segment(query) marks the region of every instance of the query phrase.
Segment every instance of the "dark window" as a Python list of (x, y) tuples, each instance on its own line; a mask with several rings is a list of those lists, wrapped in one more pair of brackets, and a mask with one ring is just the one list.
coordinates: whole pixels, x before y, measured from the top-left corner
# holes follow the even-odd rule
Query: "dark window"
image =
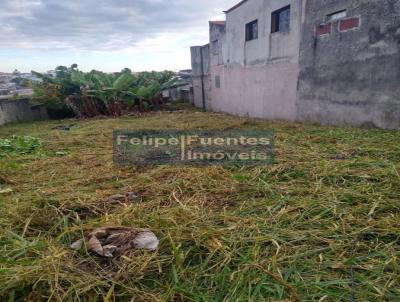
[(290, 5), (276, 11), (272, 12), (271, 23), (271, 32), (273, 33), (278, 32), (282, 32), (286, 33), (290, 31)]
[(219, 75), (218, 77), (217, 75), (215, 78), (215, 84), (216, 88), (220, 88), (221, 84)]
[(258, 20), (256, 20), (247, 24), (246, 25), (246, 41), (250, 41), (253, 40), (258, 39)]

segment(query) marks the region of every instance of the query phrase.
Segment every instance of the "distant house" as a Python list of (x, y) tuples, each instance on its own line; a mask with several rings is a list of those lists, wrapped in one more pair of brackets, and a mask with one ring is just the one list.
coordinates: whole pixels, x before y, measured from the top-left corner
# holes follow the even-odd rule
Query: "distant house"
[(28, 80), (32, 82), (38, 83), (42, 82), (42, 79), (31, 73), (24, 73), (19, 76), (20, 78)]
[(7, 96), (11, 94), (11, 91), (8, 89), (6, 89), (0, 88), (0, 97), (3, 96)]
[(226, 11), (226, 21), (214, 21), (209, 23), (210, 37), (208, 45), (191, 47), (193, 78), (194, 104), (208, 110), (231, 113), (236, 115), (293, 121), (317, 122), (323, 124), (338, 125), (371, 126), (391, 129), (400, 128), (400, 1), (354, 0), (323, 1), (319, 0), (244, 0)]
[(192, 78), (192, 72), (189, 68), (189, 70), (182, 70), (178, 72), (177, 77), (178, 75), (178, 80), (175, 85), (174, 85), (168, 89), (162, 92), (163, 98), (174, 101), (176, 101), (180, 100), (188, 102), (193, 103), (193, 99)]

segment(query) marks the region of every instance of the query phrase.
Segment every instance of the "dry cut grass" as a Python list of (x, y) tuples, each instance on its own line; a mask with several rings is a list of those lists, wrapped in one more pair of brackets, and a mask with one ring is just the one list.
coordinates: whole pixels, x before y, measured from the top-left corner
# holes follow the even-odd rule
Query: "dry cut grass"
[[(0, 128), (0, 137), (8, 137), (14, 134), (39, 137), (43, 143), (43, 153), (32, 155), (15, 155), (0, 159), (0, 201), (0, 301), (274, 301), (400, 301), (400, 231), (400, 132), (346, 129), (263, 121), (192, 111), (155, 113), (140, 117), (79, 121), (54, 121), (4, 126)], [(144, 169), (122, 168), (113, 165), (111, 145), (113, 129), (145, 129), (149, 128), (212, 129), (275, 129), (277, 134), (277, 164), (250, 168), (196, 167), (163, 166)], [(157, 252), (132, 251), (117, 259), (102, 259), (91, 254), (71, 251), (67, 246), (85, 232), (100, 226), (117, 226), (149, 228), (162, 240)], [(112, 204), (106, 202), (108, 195), (135, 191), (141, 198), (132, 204)], [(52, 129), (61, 124), (75, 124), (69, 132)]]

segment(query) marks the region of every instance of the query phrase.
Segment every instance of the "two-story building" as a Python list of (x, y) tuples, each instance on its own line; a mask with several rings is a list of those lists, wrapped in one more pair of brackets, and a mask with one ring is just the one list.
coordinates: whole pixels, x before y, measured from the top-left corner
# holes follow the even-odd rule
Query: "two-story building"
[(209, 22), (210, 40), (208, 44), (191, 48), (192, 60), (194, 99), (195, 105), (209, 110), (246, 116), (293, 121), (301, 121), (335, 125), (372, 126), (392, 129), (400, 127), (400, 0), (245, 0), (226, 11), (226, 21)]

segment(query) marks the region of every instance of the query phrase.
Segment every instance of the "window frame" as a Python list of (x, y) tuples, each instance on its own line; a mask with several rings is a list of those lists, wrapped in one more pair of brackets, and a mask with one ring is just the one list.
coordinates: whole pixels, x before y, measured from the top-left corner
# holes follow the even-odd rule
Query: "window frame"
[(258, 19), (257, 19), (250, 22), (245, 25), (245, 41), (247, 42), (255, 40), (259, 39), (258, 38), (258, 31), (259, 33), (258, 26)]
[[(343, 9), (330, 14), (326, 15), (326, 22), (333, 22), (347, 18), (347, 9)], [(341, 14), (345, 13), (344, 14), (344, 15)]]
[[(290, 4), (286, 6), (272, 12), (271, 15), (271, 34), (278, 33), (289, 33), (291, 28), (291, 6)], [(286, 11), (289, 11), (289, 19), (288, 30), (286, 31), (282, 31), (280, 27), (281, 23), (281, 14)]]

